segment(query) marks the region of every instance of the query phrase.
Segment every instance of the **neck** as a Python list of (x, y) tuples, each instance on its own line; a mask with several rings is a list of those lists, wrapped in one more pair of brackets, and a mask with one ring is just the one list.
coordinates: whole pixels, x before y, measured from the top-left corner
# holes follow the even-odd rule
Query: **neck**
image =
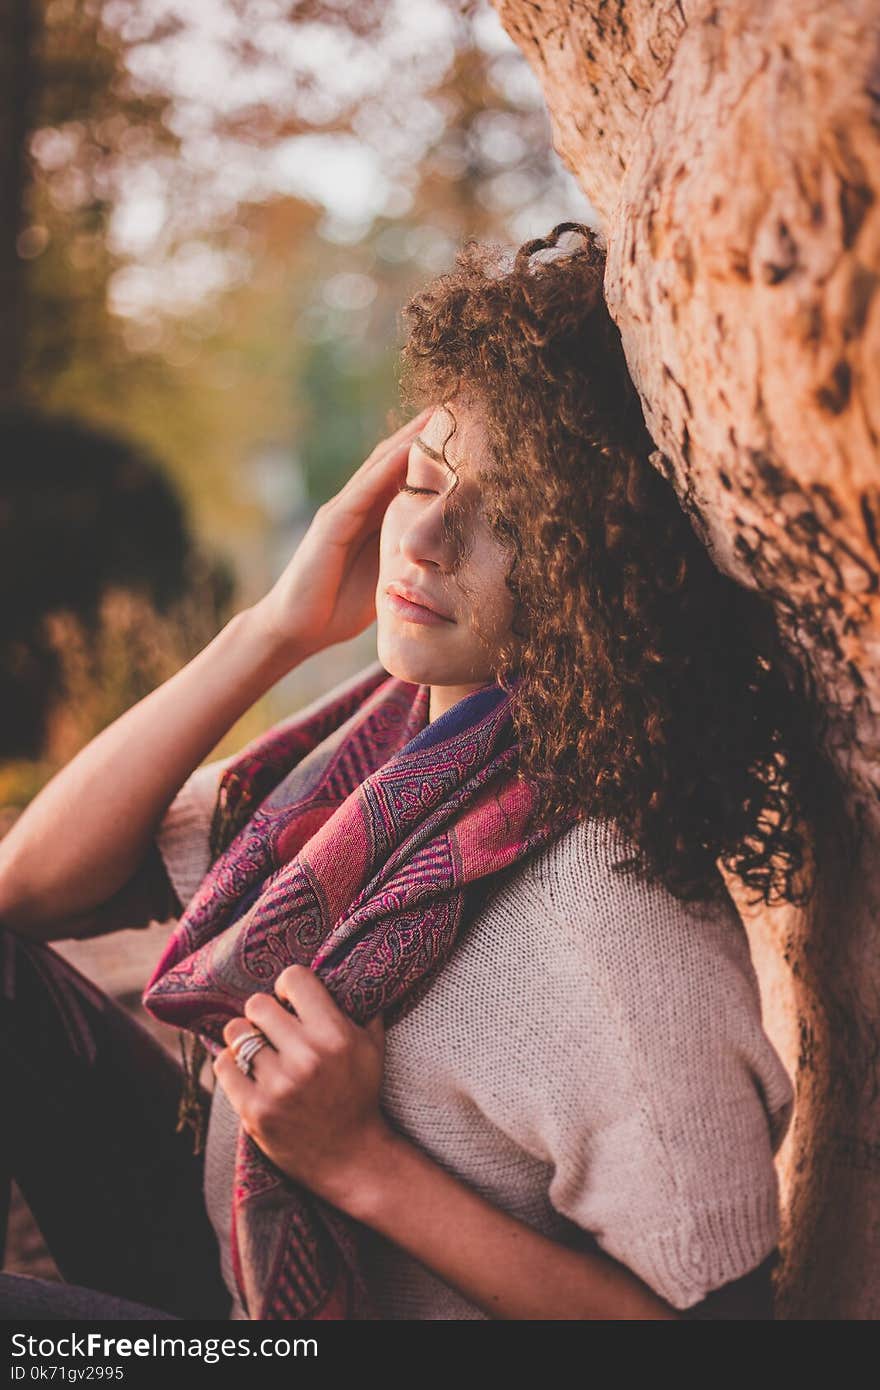
[(484, 687), (489, 681), (481, 681), (469, 685), (451, 686), (430, 686), (430, 692), (428, 722), (432, 722), (438, 717), (468, 695)]

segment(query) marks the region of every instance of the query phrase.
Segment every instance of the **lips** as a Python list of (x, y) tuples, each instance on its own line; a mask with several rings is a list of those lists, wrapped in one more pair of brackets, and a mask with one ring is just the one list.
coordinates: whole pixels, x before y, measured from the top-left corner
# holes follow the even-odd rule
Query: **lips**
[(438, 616), (450, 622), (455, 621), (440, 608), (436, 604), (430, 597), (414, 586), (408, 586), (395, 582), (386, 585), (386, 591), (429, 610)]

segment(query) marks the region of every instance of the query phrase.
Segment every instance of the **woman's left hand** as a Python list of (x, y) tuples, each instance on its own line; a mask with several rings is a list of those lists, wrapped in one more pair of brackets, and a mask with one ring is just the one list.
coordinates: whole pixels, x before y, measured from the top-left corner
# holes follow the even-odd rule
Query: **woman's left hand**
[[(384, 1067), (384, 1025), (380, 1014), (361, 1027), (340, 1009), (322, 981), (308, 966), (294, 965), (283, 970), (275, 982), (275, 995), (295, 1006), (297, 1018), (267, 993), (255, 993), (246, 1000), (243, 1017), (232, 1018), (223, 1029), (227, 1046), (214, 1060), (213, 1069), (248, 1134), (279, 1169), (325, 1199), (339, 1205), (382, 1150), (391, 1132), (378, 1103)], [(251, 1075), (246, 1077), (238, 1067), (230, 1043), (256, 1028), (270, 1040), (253, 1057)]]

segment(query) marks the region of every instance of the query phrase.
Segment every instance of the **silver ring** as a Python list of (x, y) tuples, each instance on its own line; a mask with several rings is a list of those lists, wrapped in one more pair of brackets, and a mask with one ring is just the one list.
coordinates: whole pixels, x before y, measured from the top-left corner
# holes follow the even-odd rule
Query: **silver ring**
[(242, 1061), (253, 1057), (268, 1041), (265, 1037), (248, 1037), (236, 1053), (236, 1058)]
[(231, 1050), (235, 1054), (242, 1045), (249, 1040), (259, 1038), (263, 1038), (264, 1034), (260, 1030), (252, 1029), (253, 1030), (242, 1033), (229, 1044)]
[(259, 1050), (268, 1044), (268, 1040), (264, 1034), (255, 1032), (242, 1035), (232, 1047), (234, 1058), (237, 1066), (244, 1075), (249, 1077), (253, 1076), (253, 1058)]
[(264, 1044), (257, 1043), (251, 1051), (244, 1053), (237, 1054), (235, 1059), (237, 1067), (247, 1078), (253, 1078), (253, 1056)]

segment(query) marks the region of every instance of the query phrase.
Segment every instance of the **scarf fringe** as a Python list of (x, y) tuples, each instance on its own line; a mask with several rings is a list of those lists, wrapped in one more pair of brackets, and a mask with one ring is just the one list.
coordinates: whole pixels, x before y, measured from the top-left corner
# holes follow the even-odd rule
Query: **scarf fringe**
[(187, 1124), (192, 1128), (194, 1136), (194, 1155), (200, 1154), (203, 1150), (207, 1121), (207, 1107), (203, 1104), (199, 1080), (203, 1064), (209, 1053), (201, 1037), (180, 1029), (179, 1034), (184, 1081), (179, 1104), (176, 1132), (181, 1132)]

